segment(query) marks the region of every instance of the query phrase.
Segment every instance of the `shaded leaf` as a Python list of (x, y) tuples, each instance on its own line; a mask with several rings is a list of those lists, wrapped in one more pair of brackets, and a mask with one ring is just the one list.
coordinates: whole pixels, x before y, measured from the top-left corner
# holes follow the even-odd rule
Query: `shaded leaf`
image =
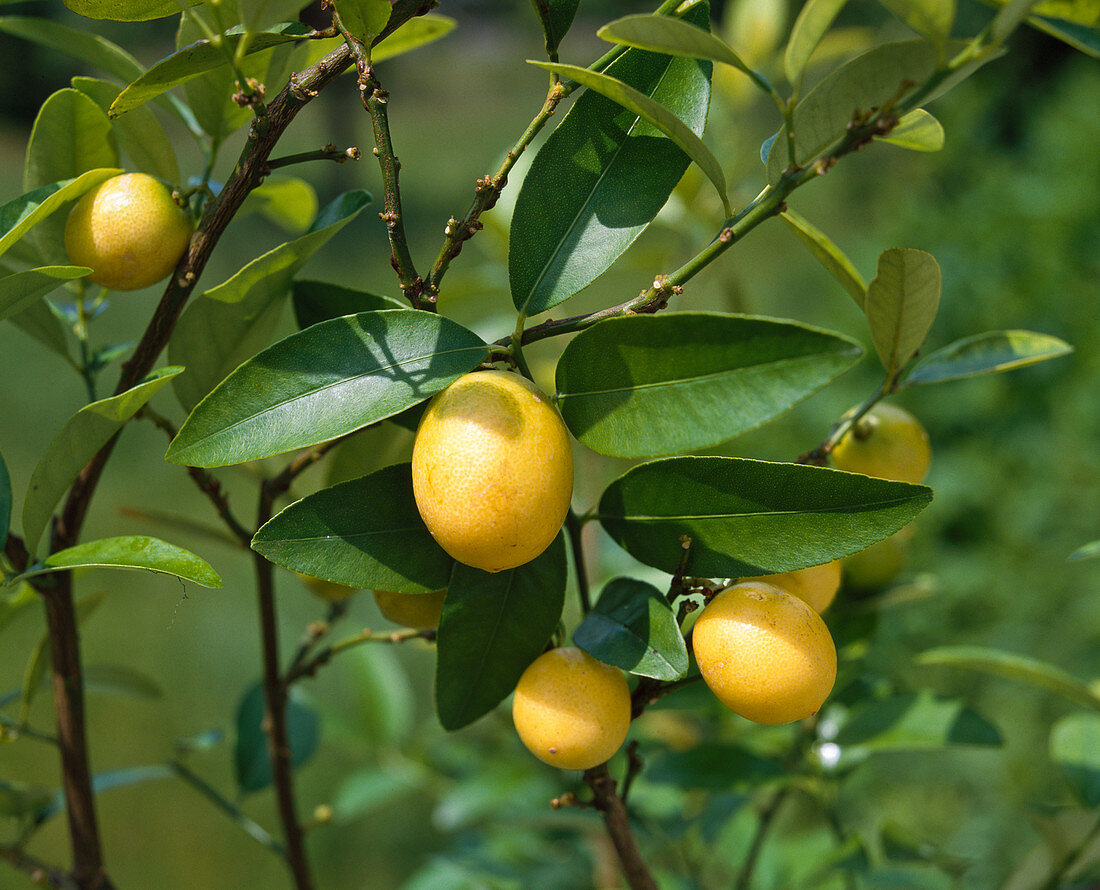
[(1053, 336), (1021, 330), (1008, 330), (983, 333), (958, 340), (922, 358), (905, 378), (904, 384), (928, 384), (1011, 370), (1066, 355), (1074, 350), (1070, 345)]
[(239, 213), (256, 212), (287, 231), (301, 233), (308, 231), (318, 211), (318, 199), (313, 186), (298, 177), (271, 175), (249, 193)]
[(545, 37), (545, 44), (546, 52), (552, 59), (556, 58), (557, 49), (562, 39), (568, 31), (574, 19), (580, 0), (531, 0), (542, 27)]
[(704, 789), (750, 787), (783, 777), (789, 770), (780, 759), (760, 756), (736, 745), (710, 743), (686, 751), (664, 752), (654, 757), (651, 763), (646, 764), (646, 781), (674, 785), (686, 789)]
[[(242, 793), (256, 792), (272, 784), (272, 774), (264, 723), (265, 707), (263, 686), (258, 682), (247, 690), (239, 703), (236, 719), (237, 735), (234, 756), (235, 778)], [(288, 690), (285, 718), (291, 763), (295, 766), (300, 766), (307, 762), (318, 746), (320, 739), (320, 722), (313, 708), (306, 704), (297, 686)]]
[(809, 326), (755, 317), (686, 312), (612, 318), (582, 331), (565, 349), (557, 365), (558, 406), (570, 430), (582, 443), (602, 454), (624, 457), (661, 455), (714, 445), (770, 420), (826, 384), (858, 359), (861, 350), (854, 341)]
[(923, 109), (916, 109), (903, 116), (887, 136), (876, 136), (875, 140), (911, 150), (927, 152), (941, 151), (945, 143), (945, 134), (942, 126), (936, 118)]
[(407, 308), (401, 303), (394, 299), (324, 282), (309, 280), (295, 280), (292, 285), (292, 302), (295, 318), (299, 329), (304, 329), (320, 322), (343, 316), (378, 310)]
[(91, 273), (91, 268), (80, 266), (45, 266), (19, 272), (0, 278), (0, 321), (23, 311), (31, 304), (62, 285), (67, 281), (78, 279)]
[(1079, 800), (1088, 808), (1100, 807), (1100, 715), (1093, 713), (1074, 713), (1061, 718), (1052, 728), (1049, 744), (1051, 759), (1057, 764)]
[(67, 203), (76, 199), (98, 184), (123, 172), (117, 168), (89, 170), (74, 179), (57, 182), (34, 189), (0, 206), (0, 253), (4, 252), (39, 222)]
[(186, 550), (158, 539), (144, 536), (120, 536), (87, 542), (53, 553), (41, 562), (31, 566), (20, 577), (30, 577), (43, 574), (80, 568), (107, 568), (140, 569), (156, 573), (172, 575), (208, 588), (221, 588), (221, 579), (206, 561)]
[(429, 397), (478, 365), (486, 355), (485, 343), (473, 333), (442, 315), (411, 310), (390, 310), (363, 313), (322, 322), (284, 339), (242, 364), (210, 393), (192, 413), (170, 445), (165, 458), (172, 462), (197, 466), (221, 466), (259, 458), (333, 439), (394, 415)]
[(808, 0), (800, 10), (792, 29), (784, 55), (784, 70), (787, 78), (792, 86), (798, 86), (813, 53), (845, 4), (846, 0)]
[(203, 0), (64, 0), (65, 6), (77, 13), (86, 17), (96, 19), (107, 19), (115, 21), (143, 21), (178, 14), (183, 6), (196, 6)]
[(921, 346), (935, 318), (941, 293), (941, 275), (939, 266), (932, 255), (921, 250), (891, 248), (880, 254), (876, 276), (868, 286), (865, 309), (874, 346), (888, 375), (893, 375), (910, 361)]
[[(248, 31), (261, 30), (280, 22), (297, 22), (302, 5), (301, 0), (237, 0), (238, 19)], [(387, 17), (389, 4), (386, 0), (382, 0), (387, 7)]]
[(138, 61), (125, 50), (102, 36), (70, 27), (43, 17), (21, 16), (0, 16), (0, 31), (32, 42), (96, 67), (118, 79), (127, 83), (141, 76), (145, 70)]
[(437, 637), (438, 654), (435, 684), (437, 714), (443, 727), (448, 730), (460, 729), (492, 710), (513, 691), (523, 671), (541, 654), (559, 622), (564, 602), (566, 563), (563, 540), (560, 534), (545, 552), (531, 562), (517, 568), (492, 574), (458, 563), (454, 565)]
[(727, 64), (748, 74), (753, 74), (752, 70), (727, 43), (703, 28), (672, 16), (635, 14), (612, 21), (598, 30), (597, 36), (606, 41), (656, 52), (688, 57), (706, 59)]
[(687, 649), (676, 618), (664, 596), (652, 585), (631, 578), (615, 578), (605, 586), (597, 602), (573, 633), (574, 643), (599, 660), (634, 674), (661, 680), (674, 680), (686, 674), (688, 667)]
[(262, 527), (252, 541), (252, 548), (270, 561), (305, 574), (358, 589), (381, 589), (404, 593), (423, 593), (446, 588), (453, 562), (431, 536), (421, 518), (413, 497), (410, 463), (393, 465), (361, 478), (327, 488), (291, 504)]
[(904, 527), (932, 499), (930, 488), (812, 466), (722, 457), (677, 457), (649, 462), (632, 468), (609, 485), (599, 503), (599, 519), (612, 538), (639, 561), (671, 574), (677, 571), (684, 552), (679, 538), (685, 535), (692, 539), (687, 568), (688, 573), (709, 578), (732, 578), (784, 572), (824, 563), (860, 550)]
[(798, 213), (788, 208), (780, 216), (790, 227), (827, 271), (846, 289), (862, 310), (865, 305), (867, 284), (850, 260), (831, 239)]
[(83, 407), (65, 423), (47, 448), (32, 473), (23, 507), (23, 531), (27, 550), (34, 554), (54, 507), (84, 466), (160, 388), (184, 369), (170, 366), (153, 371), (145, 380), (126, 392), (97, 401)]
[(955, 18), (955, 0), (879, 0), (879, 2), (918, 33), (937, 41), (944, 41), (949, 35)]

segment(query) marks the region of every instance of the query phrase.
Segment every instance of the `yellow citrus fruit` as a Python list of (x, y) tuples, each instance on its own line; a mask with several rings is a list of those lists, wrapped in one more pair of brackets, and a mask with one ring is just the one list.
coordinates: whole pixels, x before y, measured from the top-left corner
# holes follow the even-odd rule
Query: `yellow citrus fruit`
[(843, 559), (843, 570), (846, 583), (853, 588), (863, 590), (872, 590), (884, 587), (892, 581), (901, 573), (907, 561), (907, 542), (912, 533), (906, 528), (885, 539), (879, 541), (862, 550)]
[(329, 602), (341, 602), (357, 591), (358, 589), (319, 578), (302, 573), (296, 573), (300, 579), (309, 589), (316, 596)]
[(442, 590), (421, 594), (406, 594), (376, 589), (373, 593), (377, 605), (383, 616), (392, 622), (406, 627), (419, 628), (437, 628), (439, 624), (446, 590)]
[(741, 579), (743, 581), (760, 581), (780, 588), (796, 596), (810, 605), (816, 612), (821, 613), (832, 603), (841, 584), (841, 564), (839, 559), (827, 563), (788, 572)]
[(122, 291), (140, 289), (161, 281), (175, 268), (188, 244), (193, 228), (191, 217), (175, 203), (168, 188), (157, 179), (143, 173), (130, 173), (111, 178), (84, 194), (71, 210), (65, 228), (64, 241), (71, 263), (92, 268), (90, 280), (111, 289)]
[(573, 483), (573, 464), (568, 430), (547, 396), (526, 379), (507, 371), (479, 371), (463, 376), (433, 398), (422, 417), (415, 437), (412, 461), (413, 488), (417, 507), (432, 535), (448, 554), (463, 563), (493, 573), (530, 562), (547, 548), (560, 530), (569, 508)]
[(904, 409), (888, 404), (880, 403), (857, 422), (832, 451), (833, 464), (839, 469), (892, 480), (914, 483), (920, 483), (927, 473), (931, 459), (931, 451), (928, 435), (917, 419)]
[(513, 700), (513, 721), (523, 744), (541, 761), (565, 769), (587, 769), (606, 761), (620, 748), (627, 734), (631, 718), (631, 699), (627, 682), (619, 670), (600, 662), (577, 647), (560, 647), (544, 653), (527, 668), (519, 680)]
[(802, 600), (768, 583), (740, 582), (718, 593), (704, 609), (692, 631), (693, 650), (705, 683), (726, 706), (747, 719), (764, 724), (782, 724), (805, 718), (817, 712), (834, 685), (837, 667), (836, 650), (829, 631), (818, 613)]

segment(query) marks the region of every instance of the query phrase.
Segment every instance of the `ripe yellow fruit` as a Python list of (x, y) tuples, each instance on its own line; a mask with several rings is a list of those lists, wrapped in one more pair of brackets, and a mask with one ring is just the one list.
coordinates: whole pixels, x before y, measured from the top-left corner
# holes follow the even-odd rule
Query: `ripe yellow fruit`
[(780, 588), (794, 595), (808, 604), (817, 612), (821, 613), (833, 602), (841, 582), (841, 564), (839, 559), (827, 563), (788, 572), (741, 579), (743, 581), (760, 581)]
[(915, 530), (911, 523), (893, 535), (871, 545), (863, 550), (844, 558), (843, 569), (846, 584), (855, 589), (862, 590), (873, 590), (884, 587), (894, 580), (905, 567), (908, 557), (908, 543)]
[(631, 700), (628, 684), (620, 671), (600, 662), (577, 647), (560, 647), (544, 653), (527, 668), (519, 680), (513, 700), (513, 721), (523, 744), (542, 762), (565, 769), (588, 769), (606, 761), (620, 748), (627, 735), (631, 718)]
[(914, 483), (920, 483), (927, 473), (931, 459), (931, 451), (928, 435), (917, 419), (904, 409), (881, 402), (857, 422), (832, 451), (833, 464), (839, 469), (892, 480)]
[(438, 543), (457, 561), (492, 573), (526, 564), (544, 551), (555, 538), (568, 513), (573, 485), (573, 463), (568, 431), (548, 397), (527, 379), (506, 371), (480, 371), (463, 376), (433, 398), (422, 417), (415, 438), (412, 460), (413, 493), (421, 517)]
[(446, 590), (441, 590), (423, 594), (406, 594), (376, 589), (373, 593), (377, 605), (383, 616), (392, 622), (406, 627), (419, 628), (435, 628), (439, 626)]
[(130, 173), (111, 178), (83, 195), (70, 212), (65, 228), (64, 243), (71, 262), (91, 268), (90, 280), (113, 290), (125, 291), (143, 288), (163, 280), (175, 268), (188, 244), (193, 228), (191, 217), (175, 203), (168, 188), (157, 179), (143, 173)]
[(302, 573), (296, 573), (301, 581), (308, 587), (311, 592), (321, 599), (334, 603), (341, 602), (357, 592), (358, 588), (355, 588), (329, 581)]
[(747, 719), (764, 724), (783, 724), (808, 717), (817, 712), (836, 682), (837, 659), (834, 641), (820, 616), (806, 603), (783, 590), (762, 582), (741, 582), (726, 589), (713, 598), (697, 620), (692, 635), (693, 648), (703, 679), (723, 704)]

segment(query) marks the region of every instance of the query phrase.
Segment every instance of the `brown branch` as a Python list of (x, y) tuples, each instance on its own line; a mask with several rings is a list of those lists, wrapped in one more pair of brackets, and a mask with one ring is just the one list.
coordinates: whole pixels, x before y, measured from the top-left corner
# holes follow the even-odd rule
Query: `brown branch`
[(357, 634), (326, 647), (309, 660), (299, 659), (292, 665), (285, 679), (285, 684), (289, 685), (305, 677), (314, 676), (318, 670), (341, 652), (365, 643), (380, 643), (397, 644), (417, 639), (433, 642), (436, 638), (436, 630), (431, 628), (407, 628), (402, 630), (387, 632), (376, 632), (366, 628)]
[(616, 791), (616, 784), (609, 774), (606, 763), (585, 771), (584, 778), (594, 794), (594, 804), (603, 817), (609, 835), (614, 845), (628, 883), (632, 890), (660, 890), (641, 855), (631, 829), (626, 808)]
[(58, 868), (47, 864), (33, 857), (16, 847), (0, 846), (0, 860), (27, 874), (31, 882), (36, 885), (57, 888), (57, 890), (79, 890), (79, 885), (62, 870)]

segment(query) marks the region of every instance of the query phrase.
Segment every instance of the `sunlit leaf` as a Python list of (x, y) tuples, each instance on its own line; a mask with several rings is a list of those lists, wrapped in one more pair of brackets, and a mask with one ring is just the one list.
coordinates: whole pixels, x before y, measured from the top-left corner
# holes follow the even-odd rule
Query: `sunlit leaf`
[(936, 316), (942, 288), (940, 268), (932, 255), (920, 250), (892, 248), (880, 254), (876, 276), (868, 286), (865, 309), (873, 343), (887, 373), (893, 375), (910, 361), (921, 346)]
[(118, 158), (110, 123), (105, 113), (91, 98), (72, 88), (64, 88), (50, 95), (39, 109), (28, 145), (24, 174), (24, 190), (29, 190), (51, 183), (73, 178), (96, 169), (118, 167)]
[(76, 199), (100, 183), (123, 172), (117, 168), (89, 170), (74, 179), (57, 182), (34, 189), (0, 206), (0, 253), (4, 252), (37, 224), (65, 204)]
[(780, 215), (822, 265), (849, 293), (860, 307), (864, 309), (867, 286), (863, 278), (850, 260), (831, 239), (793, 209), (789, 208)]
[(88, 18), (121, 21), (143, 21), (178, 14), (184, 6), (195, 6), (203, 0), (64, 0), (65, 5), (73, 11)]
[(784, 71), (789, 82), (793, 85), (799, 85), (810, 58), (822, 39), (845, 4), (846, 0), (808, 0), (801, 9), (792, 28), (784, 56)]
[(931, 353), (920, 360), (904, 380), (905, 385), (934, 383), (1011, 370), (1066, 355), (1074, 348), (1054, 336), (1019, 330), (988, 332), (961, 339)]
[(923, 109), (916, 109), (903, 116), (887, 136), (874, 137), (879, 141), (916, 151), (933, 152), (941, 150), (945, 143), (945, 135), (943, 127), (937, 119)]
[(166, 574), (188, 580), (207, 588), (221, 588), (221, 579), (205, 560), (184, 549), (155, 538), (143, 536), (121, 536), (90, 541), (53, 553), (41, 562), (30, 567), (19, 577), (29, 577), (59, 571), (66, 571), (79, 568), (104, 568), (139, 569), (161, 574)]
[(433, 42), (449, 34), (457, 24), (454, 19), (441, 15), (430, 14), (410, 19), (375, 45), (371, 51), (372, 62), (376, 64), (385, 60), (411, 51)]
[(635, 14), (612, 21), (598, 30), (597, 36), (606, 41), (666, 54), (706, 59), (727, 64), (746, 73), (753, 73), (749, 67), (728, 44), (705, 29), (671, 16)]
[(19, 272), (0, 278), (0, 321), (23, 311), (34, 302), (62, 285), (67, 281), (78, 279), (91, 273), (91, 268), (80, 266), (45, 266)]
[(309, 228), (318, 212), (318, 200), (314, 187), (304, 180), (296, 177), (274, 175), (266, 178), (264, 182), (250, 192), (239, 213), (256, 212), (288, 231), (303, 235)]
[(949, 36), (955, 17), (955, 0), (879, 0), (880, 3), (917, 32), (936, 41), (943, 41)]

